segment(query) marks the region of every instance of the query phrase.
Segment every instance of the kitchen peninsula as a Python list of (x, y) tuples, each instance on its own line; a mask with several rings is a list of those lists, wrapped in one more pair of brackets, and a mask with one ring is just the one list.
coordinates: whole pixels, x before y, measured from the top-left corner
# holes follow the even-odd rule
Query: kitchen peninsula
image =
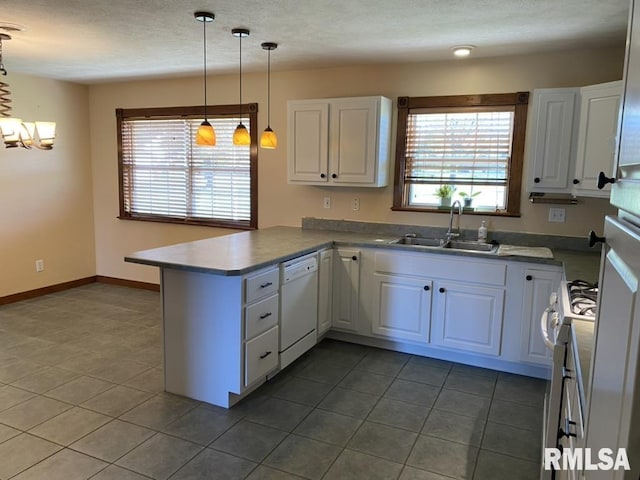
[(339, 231), (290, 227), (272, 227), (132, 253), (125, 261), (160, 267), (164, 334), (165, 390), (224, 407), (230, 407), (279, 371), (279, 295), (282, 280), (279, 265), (292, 259), (313, 254), (319, 257), (317, 338), (323, 336), (500, 370), (540, 377), (547, 377), (549, 360), (535, 326), (539, 321), (537, 292), (557, 288), (563, 272), (562, 262), (556, 259), (515, 255), (507, 257), (488, 253), (398, 244), (401, 234)]

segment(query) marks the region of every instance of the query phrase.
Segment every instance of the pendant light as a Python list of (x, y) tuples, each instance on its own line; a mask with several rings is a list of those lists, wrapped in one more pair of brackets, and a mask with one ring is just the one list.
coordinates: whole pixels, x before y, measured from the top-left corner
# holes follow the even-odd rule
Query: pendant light
[(203, 70), (204, 92), (204, 120), (198, 128), (196, 135), (196, 144), (203, 146), (216, 146), (216, 135), (213, 127), (208, 120), (207, 115), (207, 75), (206, 30), (206, 25), (215, 19), (215, 15), (212, 13), (204, 11), (199, 11), (194, 13), (196, 20), (203, 23)]
[(239, 86), (240, 96), (239, 94), (240, 102), (240, 121), (233, 134), (233, 145), (250, 145), (251, 141), (250, 135), (247, 129), (242, 122), (242, 38), (249, 36), (249, 29), (235, 28), (231, 30), (233, 35), (239, 38)]
[(268, 99), (267, 109), (268, 119), (266, 128), (261, 135), (260, 146), (267, 149), (273, 149), (277, 148), (277, 136), (270, 126), (270, 57), (271, 51), (277, 48), (277, 43), (269, 42), (265, 42), (260, 45), (263, 49), (268, 51)]

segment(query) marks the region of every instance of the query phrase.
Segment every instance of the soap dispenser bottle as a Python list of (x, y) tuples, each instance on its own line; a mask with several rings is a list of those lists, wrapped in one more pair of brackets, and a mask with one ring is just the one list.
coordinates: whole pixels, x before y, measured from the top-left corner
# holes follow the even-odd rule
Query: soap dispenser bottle
[(478, 230), (478, 242), (486, 243), (487, 239), (487, 232), (486, 221), (482, 221), (480, 226)]

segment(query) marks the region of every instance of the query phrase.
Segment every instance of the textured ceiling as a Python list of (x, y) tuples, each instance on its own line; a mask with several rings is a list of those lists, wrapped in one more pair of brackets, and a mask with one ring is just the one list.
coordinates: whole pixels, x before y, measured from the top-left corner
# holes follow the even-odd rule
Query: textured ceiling
[(243, 40), (243, 66), (248, 71), (266, 68), (266, 52), (259, 47), (263, 41), (278, 42), (279, 48), (272, 53), (272, 67), (275, 71), (371, 63), (418, 62), (451, 58), (450, 47), (460, 44), (475, 44), (474, 57), (486, 57), (600, 46), (624, 45), (629, 0), (269, 0), (106, 0), (0, 0), (0, 23), (21, 24), (26, 31), (12, 33), (13, 40), (4, 42), (4, 64), (10, 72), (88, 83), (139, 78), (192, 74), (202, 69), (202, 25), (192, 17), (195, 10), (207, 10), (215, 13), (217, 19), (207, 27), (208, 62), (210, 73), (226, 73), (238, 70), (238, 39), (231, 35), (231, 28), (244, 27), (251, 30), (250, 36)]

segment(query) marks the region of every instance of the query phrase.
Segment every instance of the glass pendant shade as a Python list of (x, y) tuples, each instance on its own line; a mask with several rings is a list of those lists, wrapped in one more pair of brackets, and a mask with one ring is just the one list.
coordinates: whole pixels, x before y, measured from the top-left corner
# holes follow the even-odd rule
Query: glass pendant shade
[(269, 149), (273, 149), (277, 148), (277, 137), (274, 131), (268, 126), (263, 132), (261, 136), (260, 145), (263, 148)]
[(56, 122), (45, 122), (35, 121), (35, 132), (37, 137), (39, 148), (45, 149), (49, 149), (53, 148), (54, 139), (55, 139), (56, 126)]
[(18, 142), (20, 141), (20, 137), (22, 121), (20, 118), (4, 117), (0, 119), (0, 131), (2, 134), (3, 139), (7, 147), (13, 147), (18, 146)]
[(205, 119), (198, 128), (196, 135), (196, 144), (203, 146), (216, 146), (216, 136), (215, 131), (210, 123)]
[(251, 141), (249, 132), (245, 126), (240, 122), (236, 128), (233, 135), (233, 144), (241, 146), (244, 145), (250, 145)]

